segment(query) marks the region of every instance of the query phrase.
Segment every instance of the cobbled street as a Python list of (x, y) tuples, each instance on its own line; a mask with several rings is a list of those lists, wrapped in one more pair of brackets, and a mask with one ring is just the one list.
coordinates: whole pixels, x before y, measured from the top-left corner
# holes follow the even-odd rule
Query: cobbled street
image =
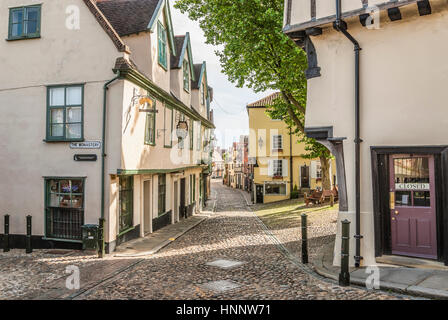
[[(299, 250), (293, 250), (297, 245), (297, 240), (276, 230), (271, 233), (249, 207), (242, 191), (223, 186), (221, 181), (212, 181), (212, 203), (215, 210), (210, 217), (174, 241), (154, 255), (144, 257), (123, 259), (111, 255), (101, 260), (94, 254), (77, 251), (51, 250), (37, 250), (28, 255), (22, 250), (15, 249), (7, 253), (0, 253), (0, 299), (216, 299), (281, 300), (314, 299), (396, 299), (401, 297), (377, 291), (369, 291), (354, 287), (342, 288), (336, 283), (319, 277), (301, 264), (297, 256)], [(79, 267), (80, 273), (81, 289), (76, 291), (67, 290), (66, 285), (67, 274), (65, 268), (72, 266)], [(317, 225), (310, 229), (310, 238), (320, 238), (323, 233)], [(330, 215), (328, 220), (322, 219), (322, 229), (328, 228), (325, 224), (334, 219)], [(224, 267), (209, 263), (224, 262)]]
[[(291, 261), (278, 247), (275, 240), (266, 231), (258, 218), (252, 213), (240, 191), (231, 189), (216, 181), (212, 183), (213, 196), (216, 200), (216, 212), (208, 219), (158, 253), (135, 266), (121, 273), (112, 279), (78, 297), (82, 299), (284, 299), (395, 299), (397, 298), (380, 292), (368, 291), (356, 288), (343, 288), (334, 283), (325, 281), (312, 276)], [(231, 268), (224, 269), (206, 264), (220, 259), (235, 261), (244, 263)], [(233, 288), (217, 286), (223, 291), (212, 290), (206, 287), (210, 282), (227, 280)]]

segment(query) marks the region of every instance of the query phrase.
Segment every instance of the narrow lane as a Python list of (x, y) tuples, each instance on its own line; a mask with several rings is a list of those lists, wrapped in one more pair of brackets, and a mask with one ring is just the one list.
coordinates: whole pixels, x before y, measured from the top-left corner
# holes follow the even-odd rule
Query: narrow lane
[[(83, 299), (282, 299), (392, 299), (396, 298), (383, 293), (353, 288), (342, 288), (335, 284), (323, 281), (311, 276), (289, 260), (278, 248), (273, 238), (267, 234), (263, 227), (248, 207), (240, 191), (231, 189), (218, 182), (212, 182), (213, 193), (216, 197), (216, 214), (180, 238), (158, 253), (96, 288), (79, 297)], [(206, 264), (226, 259), (237, 264), (233, 268), (223, 268)]]

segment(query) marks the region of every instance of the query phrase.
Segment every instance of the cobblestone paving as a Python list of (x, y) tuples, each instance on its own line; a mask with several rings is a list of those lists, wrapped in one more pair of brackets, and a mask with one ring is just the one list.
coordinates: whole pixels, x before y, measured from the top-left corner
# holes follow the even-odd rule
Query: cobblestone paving
[[(394, 299), (397, 298), (380, 292), (368, 291), (356, 288), (345, 288), (313, 277), (295, 265), (279, 251), (272, 238), (266, 234), (259, 221), (248, 208), (240, 192), (223, 186), (218, 182), (214, 182), (213, 186), (217, 200), (217, 209), (214, 215), (155, 255), (143, 261), (131, 269), (121, 273), (112, 279), (80, 296), (83, 299), (267, 299)], [(240, 287), (222, 292), (217, 292), (206, 289), (204, 285), (212, 281), (220, 281), (227, 280), (240, 285)], [(245, 263), (234, 268), (224, 269), (206, 264), (219, 259), (238, 261)]]
[(71, 265), (75, 265), (81, 268), (92, 265), (97, 263), (96, 255), (90, 255), (79, 251), (59, 250), (34, 250), (32, 254), (26, 254), (24, 249), (14, 249), (9, 252), (0, 252), (0, 299), (18, 299), (33, 292), (39, 293), (43, 287), (47, 286), (57, 280), (68, 276), (65, 272), (67, 266)]
[[(293, 200), (283, 201), (277, 204), (258, 204), (253, 206), (252, 210), (257, 213), (262, 221), (288, 250), (297, 257), (301, 257), (301, 239), (302, 235), (301, 224), (301, 214), (306, 213), (307, 217), (308, 245), (309, 261), (311, 264), (321, 248), (327, 244), (334, 243), (337, 225), (338, 210), (336, 206), (332, 208), (328, 205), (323, 206), (311, 205), (307, 207), (303, 204), (303, 199), (299, 200)], [(282, 212), (280, 208), (291, 208), (289, 212)], [(274, 213), (270, 213), (270, 207), (277, 211)]]

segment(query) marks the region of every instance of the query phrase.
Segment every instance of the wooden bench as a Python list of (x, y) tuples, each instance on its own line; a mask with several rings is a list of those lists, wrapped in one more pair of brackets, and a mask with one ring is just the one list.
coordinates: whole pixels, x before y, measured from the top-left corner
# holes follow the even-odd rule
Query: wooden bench
[(321, 204), (328, 200), (334, 204), (334, 201), (338, 201), (338, 192), (337, 188), (332, 189), (334, 190), (329, 190), (319, 191), (315, 190), (309, 197), (306, 193), (304, 196), (306, 206), (308, 206), (310, 202), (311, 203), (316, 204)]

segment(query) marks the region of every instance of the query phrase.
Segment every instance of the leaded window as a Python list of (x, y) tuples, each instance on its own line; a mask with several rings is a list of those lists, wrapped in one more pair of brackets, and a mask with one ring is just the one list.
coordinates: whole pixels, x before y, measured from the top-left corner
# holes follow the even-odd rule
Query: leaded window
[(145, 137), (145, 144), (151, 145), (155, 145), (156, 143), (155, 137), (156, 123), (156, 106), (155, 99), (152, 105), (152, 106), (147, 103), (145, 109), (150, 112), (146, 112)]
[(165, 213), (166, 211), (166, 174), (159, 174), (158, 177), (158, 214), (159, 216)]
[(84, 223), (84, 197), (85, 187), (83, 178), (50, 178), (45, 180), (46, 196), (45, 206), (46, 222), (46, 237), (50, 238), (70, 240), (82, 240), (82, 232), (81, 227)]
[(158, 22), (158, 61), (160, 65), (166, 69), (167, 69), (167, 35), (166, 30), (162, 23)]
[(133, 224), (133, 176), (120, 176), (119, 179), (119, 233), (124, 232), (132, 228)]
[(186, 60), (184, 60), (183, 63), (183, 82), (184, 90), (189, 91), (190, 89), (190, 75), (189, 62)]
[(47, 140), (56, 141), (78, 141), (83, 139), (83, 97), (84, 85), (71, 85), (69, 86), (56, 86), (48, 87), (47, 104)]

